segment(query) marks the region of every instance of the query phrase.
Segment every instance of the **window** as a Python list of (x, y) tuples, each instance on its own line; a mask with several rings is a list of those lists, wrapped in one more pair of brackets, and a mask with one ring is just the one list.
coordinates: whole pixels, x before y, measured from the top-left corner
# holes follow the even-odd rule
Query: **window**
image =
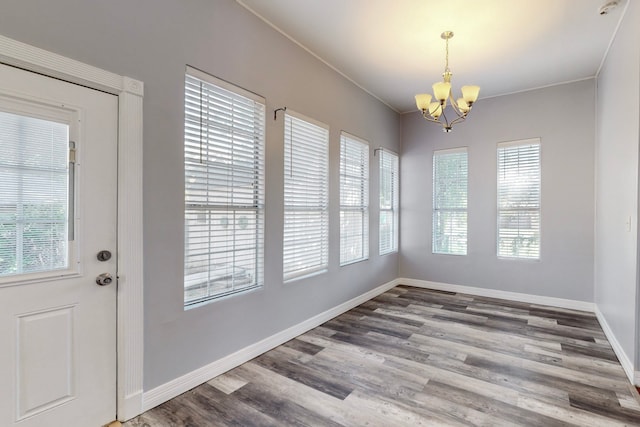
[(264, 99), (194, 69), (188, 68), (185, 80), (185, 262), (184, 280), (185, 305), (242, 292), (263, 286), (264, 202)]
[(341, 136), (340, 169), (340, 266), (368, 259), (369, 252), (368, 248), (369, 208), (368, 184), (369, 168), (369, 148), (367, 142), (343, 132)]
[(294, 279), (327, 270), (328, 264), (328, 164), (329, 132), (327, 126), (312, 122), (288, 111), (285, 115), (284, 158), (284, 227), (283, 250), (283, 276), (285, 281)]
[(498, 174), (498, 225), (497, 248), (498, 256), (506, 258), (539, 259), (540, 255), (540, 206), (541, 184), (540, 159), (540, 139), (527, 140), (502, 143), (498, 144), (497, 152)]
[(69, 169), (69, 126), (65, 123), (6, 112), (0, 113), (0, 277), (63, 270), (69, 268), (70, 233), (73, 217), (70, 213), (69, 196), (69, 184), (73, 177)]
[(379, 210), (379, 255), (397, 252), (398, 248), (398, 220), (399, 192), (399, 160), (397, 155), (382, 148), (379, 152), (379, 176), (380, 193)]
[(433, 177), (432, 252), (440, 254), (467, 255), (467, 198), (468, 176), (468, 160), (467, 147), (434, 151), (433, 160)]

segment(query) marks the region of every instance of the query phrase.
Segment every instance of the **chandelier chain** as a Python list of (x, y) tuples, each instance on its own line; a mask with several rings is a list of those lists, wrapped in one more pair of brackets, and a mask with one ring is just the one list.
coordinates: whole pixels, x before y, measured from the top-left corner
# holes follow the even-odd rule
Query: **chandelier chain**
[(446, 59), (445, 68), (445, 72), (448, 72), (449, 70), (449, 38), (446, 38)]

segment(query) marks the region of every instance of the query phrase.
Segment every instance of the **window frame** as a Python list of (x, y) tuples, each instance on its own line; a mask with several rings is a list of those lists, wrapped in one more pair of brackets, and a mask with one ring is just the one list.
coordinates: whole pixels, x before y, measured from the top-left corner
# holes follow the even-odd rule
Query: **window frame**
[[(468, 193), (469, 173), (468, 146), (446, 149), (434, 150), (432, 158), (432, 237), (431, 241), (432, 247), (432, 254), (441, 255), (466, 256), (468, 253)], [(439, 202), (439, 182), (447, 177), (438, 178), (438, 173), (437, 160), (440, 156), (461, 154), (464, 153), (464, 160), (465, 166), (464, 175), (464, 190), (465, 194), (464, 198), (463, 207), (440, 207)], [(452, 221), (456, 213), (460, 214), (464, 214), (464, 251), (457, 252), (440, 250), (436, 241), (440, 235), (447, 235), (443, 232), (439, 234), (437, 224), (441, 213), (446, 213), (451, 214)], [(457, 180), (455, 185), (459, 187)], [(453, 178), (459, 179), (457, 175)]]
[[(80, 177), (81, 171), (74, 165), (80, 162), (83, 154), (82, 147), (75, 146), (78, 139), (80, 112), (75, 108), (67, 106), (62, 107), (37, 103), (36, 100), (14, 100), (6, 97), (0, 99), (0, 112), (41, 120), (48, 121), (62, 125), (67, 126), (68, 133), (66, 142), (67, 148), (67, 159), (72, 160), (70, 156), (71, 149), (75, 149), (75, 160), (67, 163), (67, 217), (65, 234), (67, 238), (65, 251), (66, 255), (66, 266), (53, 269), (28, 272), (22, 272), (0, 276), (0, 287), (36, 283), (61, 278), (69, 278), (80, 277), (83, 265), (78, 248), (79, 236), (80, 231), (77, 226), (78, 218), (75, 214), (79, 201), (79, 196), (74, 190), (81, 181)], [(73, 171), (71, 171), (71, 163), (73, 163)]]
[[(399, 232), (399, 155), (394, 152), (380, 147), (379, 151), (379, 243), (379, 255), (384, 255), (398, 252)], [(386, 239), (383, 235), (383, 228), (387, 223), (383, 224), (383, 212), (391, 212), (391, 227), (389, 231), (391, 236)], [(387, 198), (384, 193), (385, 190), (383, 181), (385, 174), (389, 174), (391, 195)], [(388, 248), (383, 248), (382, 242), (387, 240), (391, 243)], [(389, 156), (390, 165), (387, 165), (385, 157)], [(390, 200), (389, 207), (385, 202), (386, 198)]]
[[(284, 115), (284, 159), (283, 228), (283, 281), (287, 283), (327, 272), (329, 263), (329, 126), (288, 109)], [(320, 228), (314, 230), (319, 234), (314, 236), (304, 233), (304, 227), (309, 228), (309, 222), (288, 229), (287, 216), (296, 213), (318, 214), (318, 218), (312, 218), (312, 223)], [(300, 259), (300, 255), (310, 263), (309, 252), (318, 252), (310, 258), (318, 261), (313, 265), (305, 265), (296, 269), (286, 263), (291, 259)], [(292, 237), (301, 232), (306, 235), (304, 244), (296, 243), (288, 245)], [(312, 153), (305, 159), (295, 161), (292, 155), (296, 152)], [(317, 246), (316, 250), (309, 251), (309, 246)], [(293, 139), (297, 131), (298, 139)], [(288, 232), (294, 234), (288, 236)], [(320, 140), (323, 145), (319, 145)]]
[[(262, 288), (264, 284), (264, 247), (265, 187), (266, 103), (263, 97), (191, 67), (187, 66), (185, 74), (184, 161), (185, 186), (184, 291), (184, 305), (186, 309)], [(188, 273), (190, 260), (194, 257), (189, 253), (197, 244), (190, 246), (191, 229), (188, 221), (206, 224), (199, 238), (205, 242), (199, 263), (206, 264), (202, 272)], [(201, 110), (192, 124), (189, 111), (188, 92), (190, 78), (200, 82), (200, 97), (193, 101)], [(205, 277), (206, 295), (195, 298), (187, 298), (187, 281), (203, 280), (199, 276)], [(248, 212), (231, 223), (233, 228), (219, 234), (224, 250), (214, 250), (212, 245), (216, 224), (228, 230), (229, 218), (235, 219), (238, 212)], [(232, 261), (223, 263), (224, 274), (213, 279), (212, 260), (221, 258), (220, 253), (230, 254)], [(216, 292), (209, 290), (216, 279), (231, 280), (232, 285)], [(210, 96), (215, 96), (215, 101), (203, 102), (202, 92), (205, 85)], [(250, 281), (249, 285), (235, 285), (236, 275)], [(214, 197), (226, 198), (226, 203), (211, 201)], [(199, 198), (206, 201), (198, 203), (188, 201), (191, 194), (194, 200)], [(248, 269), (239, 264), (246, 259), (252, 269)], [(188, 136), (194, 129), (200, 133), (199, 139), (195, 136)], [(246, 251), (252, 255), (244, 259), (240, 251)], [(202, 109), (206, 109), (209, 120), (203, 119)], [(201, 153), (194, 155), (187, 150), (194, 148)], [(199, 196), (194, 189), (198, 185), (202, 185)], [(247, 223), (255, 233), (240, 231), (247, 229)], [(212, 137), (202, 136), (202, 132), (211, 132)], [(190, 139), (201, 141), (189, 146)], [(200, 155), (200, 161), (189, 160)], [(223, 184), (225, 175), (228, 183), (226, 188)], [(198, 181), (197, 174), (203, 176), (202, 181)], [(245, 246), (237, 249), (236, 244)], [(219, 220), (214, 220), (220, 214)], [(252, 250), (246, 248), (252, 245)]]
[[(498, 259), (505, 260), (513, 260), (535, 262), (540, 261), (542, 252), (542, 241), (541, 236), (542, 226), (542, 149), (541, 138), (531, 138), (528, 139), (500, 142), (496, 145), (497, 178), (496, 181), (496, 255)], [(523, 147), (526, 146), (537, 146), (537, 208), (527, 208), (519, 207), (507, 209), (501, 207), (501, 171), (500, 150), (515, 147)], [(511, 256), (501, 253), (501, 229), (502, 219), (501, 212), (510, 212), (508, 211), (527, 212), (534, 213), (530, 217), (529, 222), (535, 221), (531, 219), (537, 216), (537, 229), (532, 229), (537, 239), (537, 254), (534, 256), (519, 256), (520, 252), (518, 247), (518, 254)], [(520, 237), (520, 230), (518, 229), (517, 237)], [(518, 218), (518, 228), (520, 224), (520, 218)]]
[[(369, 183), (370, 179), (369, 174), (370, 153), (369, 144), (366, 140), (359, 138), (342, 130), (340, 141), (340, 266), (344, 266), (367, 260), (369, 259), (369, 190), (370, 192)], [(351, 237), (344, 232), (345, 216), (347, 212), (360, 212), (361, 216), (360, 245), (362, 249), (361, 256), (347, 259), (343, 258), (345, 246), (345, 241)], [(345, 203), (346, 187), (347, 179), (352, 180), (359, 184), (360, 190), (360, 203)], [(362, 161), (356, 166), (361, 169), (361, 173), (357, 174), (347, 174), (347, 167), (346, 156), (350, 152), (347, 150), (355, 150), (359, 152)], [(359, 186), (357, 185), (351, 187), (354, 188)]]

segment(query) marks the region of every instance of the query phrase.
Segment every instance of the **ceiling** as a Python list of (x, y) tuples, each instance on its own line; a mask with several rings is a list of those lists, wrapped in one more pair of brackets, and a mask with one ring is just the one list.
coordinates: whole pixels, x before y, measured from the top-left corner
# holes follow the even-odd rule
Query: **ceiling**
[(481, 86), (480, 99), (522, 91), (594, 77), (597, 73), (624, 12), (628, 0), (620, 0), (620, 4), (605, 15), (599, 15), (599, 8), (611, 0), (236, 0), (242, 5), (365, 90), (398, 112), (415, 111), (414, 94), (422, 92), (432, 92), (431, 85), (441, 79), (445, 61), (445, 43), (439, 34), (448, 29), (455, 33), (449, 45), (454, 96), (458, 97), (461, 85), (473, 84)]

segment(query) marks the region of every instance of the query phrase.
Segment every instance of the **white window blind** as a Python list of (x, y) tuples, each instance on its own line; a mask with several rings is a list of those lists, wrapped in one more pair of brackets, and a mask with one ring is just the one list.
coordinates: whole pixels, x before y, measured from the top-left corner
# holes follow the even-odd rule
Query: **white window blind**
[(6, 112), (0, 112), (0, 277), (65, 269), (69, 264), (68, 224), (69, 218), (69, 175), (68, 171), (69, 153), (69, 128), (67, 124)]
[(284, 146), (284, 224), (283, 247), (283, 275), (285, 281), (290, 280), (327, 270), (328, 265), (328, 229), (329, 225), (328, 214), (328, 162), (329, 134), (328, 127), (287, 111), (285, 115)]
[(391, 152), (384, 150), (379, 150), (379, 184), (380, 188), (379, 215), (379, 254), (381, 255), (398, 251), (398, 218), (399, 196), (399, 160), (397, 155)]
[(265, 103), (260, 97), (188, 67), (185, 82), (185, 279), (185, 305), (233, 294), (263, 286), (264, 221), (264, 127)]
[(434, 151), (433, 160), (433, 179), (432, 252), (442, 254), (467, 255), (467, 198), (468, 176), (468, 160), (467, 147), (454, 149)]
[(343, 132), (341, 136), (340, 175), (340, 266), (367, 259), (369, 255), (369, 241), (368, 237), (369, 229), (369, 147), (367, 142)]
[(540, 206), (541, 188), (540, 139), (532, 139), (498, 144), (497, 152), (498, 172), (498, 256), (508, 258), (539, 259), (540, 255)]

